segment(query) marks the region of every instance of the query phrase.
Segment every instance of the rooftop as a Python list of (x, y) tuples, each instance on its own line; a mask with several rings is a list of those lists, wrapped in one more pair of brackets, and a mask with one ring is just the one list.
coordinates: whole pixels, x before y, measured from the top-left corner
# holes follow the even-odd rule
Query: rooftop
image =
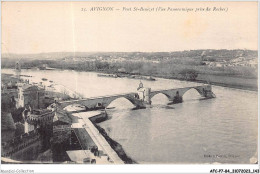
[(33, 109), (31, 113), (33, 115), (43, 115), (49, 113), (53, 112), (51, 111), (53, 110), (45, 109)]
[(58, 111), (57, 112), (56, 110), (55, 115), (53, 120), (54, 122), (59, 121), (69, 124), (71, 124), (72, 121), (71, 120), (65, 111), (61, 110)]
[(19, 87), (21, 87), (23, 91), (37, 90), (43, 90), (43, 89), (36, 85), (34, 85), (22, 83), (22, 85), (21, 83)]

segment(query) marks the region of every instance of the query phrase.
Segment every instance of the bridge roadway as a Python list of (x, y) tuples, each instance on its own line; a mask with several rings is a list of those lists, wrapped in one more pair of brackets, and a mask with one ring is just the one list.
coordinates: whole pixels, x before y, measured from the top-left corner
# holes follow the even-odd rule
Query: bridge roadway
[[(103, 150), (105, 154), (107, 154), (109, 157), (111, 161), (113, 161), (114, 164), (124, 164), (124, 163), (119, 157), (115, 151), (114, 151), (106, 140), (99, 132), (97, 129), (89, 119), (90, 118), (96, 115), (90, 114), (86, 112), (83, 112), (79, 113), (75, 113), (72, 115), (77, 117), (82, 118), (82, 121), (78, 120), (81, 122), (80, 124), (82, 128), (86, 128), (85, 129), (88, 133), (98, 148), (99, 150)], [(84, 143), (83, 141), (82, 143)], [(78, 125), (79, 127), (79, 124)]]
[(121, 97), (125, 98), (130, 101), (133, 105), (138, 106), (143, 106), (142, 101), (137, 99), (136, 97), (137, 93), (125, 93), (123, 94), (119, 94), (104, 96), (89, 98), (77, 100), (71, 100), (58, 102), (58, 107), (63, 108), (64, 108), (69, 105), (74, 104), (78, 104), (83, 105), (87, 108), (89, 109), (92, 108), (101, 107), (105, 107), (105, 108), (113, 101), (118, 98), (122, 98)]
[(153, 91), (152, 92), (150, 88), (144, 88), (142, 87), (137, 90), (137, 92), (121, 94), (105, 96), (96, 97), (77, 100), (61, 101), (57, 102), (59, 108), (64, 108), (69, 105), (74, 104), (78, 104), (82, 105), (86, 107), (86, 109), (99, 108), (97, 107), (105, 108), (113, 101), (117, 99), (122, 97), (125, 98), (138, 108), (143, 108), (147, 104), (151, 104), (151, 98), (157, 94), (161, 93), (168, 97), (169, 101), (174, 101), (178, 99), (177, 101), (182, 102), (182, 97), (187, 91), (191, 89), (195, 89), (200, 95), (206, 98), (214, 98), (215, 96), (212, 91), (211, 85), (198, 85), (200, 86), (195, 86), (180, 88), (169, 89), (163, 90), (157, 90)]

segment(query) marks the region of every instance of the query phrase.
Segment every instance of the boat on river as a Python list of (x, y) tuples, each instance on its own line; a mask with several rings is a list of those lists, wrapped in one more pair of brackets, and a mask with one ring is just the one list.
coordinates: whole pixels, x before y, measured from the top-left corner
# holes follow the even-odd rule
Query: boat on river
[(155, 81), (156, 79), (150, 76), (149, 77), (145, 76), (136, 75), (132, 75), (128, 77), (130, 78), (142, 80)]
[(150, 76), (133, 75), (125, 74), (97, 74), (98, 77), (105, 77), (120, 78), (124, 78), (124, 77), (132, 79), (145, 80), (151, 81), (155, 81), (156, 79)]
[(119, 76), (116, 74), (97, 74), (98, 77), (108, 77), (117, 78)]

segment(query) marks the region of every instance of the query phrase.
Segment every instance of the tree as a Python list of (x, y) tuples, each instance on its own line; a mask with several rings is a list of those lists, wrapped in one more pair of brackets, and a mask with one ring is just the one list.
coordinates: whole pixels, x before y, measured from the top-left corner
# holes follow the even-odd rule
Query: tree
[(189, 80), (193, 81), (196, 80), (197, 76), (198, 78), (198, 72), (194, 70), (190, 69), (186, 69), (182, 70), (179, 74), (182, 76), (182, 79)]

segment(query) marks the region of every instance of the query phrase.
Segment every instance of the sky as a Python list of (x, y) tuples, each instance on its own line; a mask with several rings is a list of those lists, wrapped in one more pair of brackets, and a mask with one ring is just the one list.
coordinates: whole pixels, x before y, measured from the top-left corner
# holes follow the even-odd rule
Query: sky
[[(163, 52), (187, 50), (202, 49), (250, 49), (257, 50), (258, 46), (258, 18), (257, 13), (258, 11), (257, 2), (2, 2), (2, 53), (28, 54), (50, 52), (130, 52), (134, 51), (147, 52)], [(133, 11), (135, 7), (154, 8), (158, 7), (165, 8), (193, 8), (194, 11), (152, 11), (148, 12), (142, 11)], [(113, 7), (114, 11), (90, 11), (92, 7)], [(200, 11), (195, 13), (195, 8), (207, 8), (211, 8), (211, 11)], [(212, 11), (214, 7), (222, 7), (228, 11)], [(124, 11), (122, 7), (131, 8), (132, 11)], [(88, 11), (82, 11), (83, 8)]]

